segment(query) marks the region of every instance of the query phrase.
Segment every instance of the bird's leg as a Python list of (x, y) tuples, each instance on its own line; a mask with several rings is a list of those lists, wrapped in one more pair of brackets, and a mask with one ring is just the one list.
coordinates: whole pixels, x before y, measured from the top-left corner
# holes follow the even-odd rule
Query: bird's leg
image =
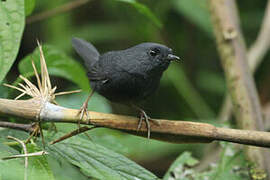
[(147, 129), (147, 136), (149, 140), (150, 138), (151, 128), (149, 120), (150, 121), (154, 122), (152, 123), (157, 123), (159, 126), (159, 122), (152, 119), (146, 114), (144, 110), (133, 104), (132, 103), (132, 107), (136, 108), (140, 113), (140, 118), (138, 124), (137, 131), (141, 129), (142, 123), (144, 121), (145, 121)]
[(86, 115), (87, 120), (87, 124), (91, 123), (90, 122), (89, 114), (87, 108), (88, 110), (88, 103), (90, 99), (94, 93), (94, 89), (93, 89), (83, 104), (80, 109), (78, 113), (80, 116), (80, 118), (78, 122), (78, 126), (80, 129), (80, 122), (83, 118), (84, 115)]

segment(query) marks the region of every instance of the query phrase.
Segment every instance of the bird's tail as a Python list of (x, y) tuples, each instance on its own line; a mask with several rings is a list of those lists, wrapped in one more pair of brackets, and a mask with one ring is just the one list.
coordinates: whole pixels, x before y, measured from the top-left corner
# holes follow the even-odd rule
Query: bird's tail
[(83, 61), (84, 59), (85, 64), (88, 69), (91, 69), (92, 65), (99, 60), (99, 56), (100, 56), (99, 52), (97, 50), (91, 43), (87, 42), (86, 41), (79, 38), (74, 38), (76, 37), (72, 38), (72, 45), (73, 47), (81, 58), (82, 57)]

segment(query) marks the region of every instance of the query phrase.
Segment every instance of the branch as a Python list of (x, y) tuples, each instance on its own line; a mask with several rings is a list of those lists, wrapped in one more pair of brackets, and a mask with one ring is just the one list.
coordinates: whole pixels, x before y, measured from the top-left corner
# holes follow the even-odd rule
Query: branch
[[(215, 140), (228, 141), (243, 144), (265, 147), (270, 147), (270, 133), (266, 132), (253, 131), (224, 128), (218, 128), (210, 124), (185, 121), (177, 121), (156, 119), (160, 124), (151, 123), (151, 138), (164, 141), (175, 143), (209, 143)], [(79, 110), (66, 108), (46, 102), (42, 104), (40, 99), (35, 98), (28, 100), (14, 100), (0, 99), (0, 115), (16, 116), (35, 121), (39, 120), (44, 123), (51, 122), (78, 123), (79, 117)], [(140, 136), (147, 137), (147, 129), (144, 122), (140, 131), (137, 131), (138, 122), (138, 118), (135, 117), (89, 111), (91, 124), (97, 127), (103, 127), (120, 130), (132, 134)], [(87, 119), (85, 118), (81, 120), (81, 124), (87, 124)]]
[(51, 10), (48, 10), (35, 15), (31, 16), (26, 19), (26, 23), (29, 24), (49, 18), (61, 13), (66, 12), (81, 6), (81, 5), (85, 4), (90, 1), (88, 0), (72, 0), (74, 1), (65, 4), (61, 6), (55, 8)]
[(255, 42), (254, 43), (250, 48), (248, 54), (248, 58), (249, 66), (252, 72), (254, 72), (259, 64), (260, 64), (263, 58), (268, 50), (270, 46), (270, 38), (269, 34), (270, 30), (270, 0), (268, 0), (267, 6), (265, 12), (265, 14), (260, 31)]
[[(218, 48), (221, 57), (221, 61), (224, 69), (229, 91), (231, 96), (238, 126), (243, 129), (252, 130), (264, 130), (263, 126), (262, 115), (254, 81), (252, 78), (247, 62), (247, 55), (245, 46), (238, 21), (238, 14), (235, 2), (232, 0), (210, 0), (209, 2), (215, 35)], [(258, 168), (270, 170), (267, 166), (267, 160), (270, 156), (268, 154), (264, 153), (259, 149), (247, 147), (246, 154), (249, 160), (254, 163)]]
[(264, 120), (265, 130), (270, 130), (270, 103), (266, 104), (263, 108), (263, 110)]
[(13, 129), (20, 130), (31, 133), (35, 131), (35, 125), (33, 124), (23, 124), (15, 123), (0, 121), (0, 127), (9, 128)]
[[(258, 35), (256, 40), (250, 48), (247, 54), (248, 59), (248, 63), (252, 73), (254, 73), (262, 61), (267, 52), (270, 47), (270, 38), (269, 34), (270, 30), (270, 0), (268, 0), (267, 6), (265, 12), (264, 18)], [(226, 121), (231, 117), (232, 111), (232, 106), (230, 98), (228, 94), (226, 94), (224, 100), (222, 104), (221, 110), (219, 114), (219, 119), (222, 121)]]

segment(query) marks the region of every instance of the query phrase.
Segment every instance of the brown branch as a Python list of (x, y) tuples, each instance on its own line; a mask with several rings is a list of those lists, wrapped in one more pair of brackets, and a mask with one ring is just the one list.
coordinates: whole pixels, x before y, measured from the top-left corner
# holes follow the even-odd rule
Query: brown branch
[[(185, 121), (179, 121), (163, 120), (157, 119), (159, 125), (151, 122), (151, 138), (174, 143), (208, 143), (217, 140), (233, 142), (243, 144), (265, 147), (270, 147), (270, 133), (266, 132), (243, 130), (224, 128), (218, 128), (210, 124)], [(79, 110), (66, 108), (52, 104), (48, 102), (40, 103), (41, 100), (35, 98), (28, 100), (14, 100), (0, 99), (0, 115), (11, 115), (29, 119), (29, 120), (38, 121), (39, 119), (43, 122), (55, 122), (78, 123), (78, 114)], [(128, 133), (145, 137), (147, 136), (147, 129), (144, 123), (139, 133), (137, 130), (138, 122), (138, 118), (134, 117), (120, 115), (100, 113), (98, 112), (88, 111), (91, 119), (91, 124), (97, 127), (103, 127), (120, 130)], [(85, 118), (80, 122), (83, 124), (87, 124), (87, 119)]]
[(266, 53), (270, 47), (270, 38), (269, 34), (270, 30), (270, 0), (268, 0), (267, 6), (265, 12), (264, 18), (258, 35), (256, 40), (252, 46), (250, 48), (248, 53), (248, 57), (249, 67), (253, 73), (261, 62)]
[(270, 103), (266, 104), (263, 108), (264, 122), (265, 130), (270, 130)]
[(82, 133), (90, 130), (96, 128), (95, 126), (88, 128), (90, 127), (85, 126), (83, 127), (81, 127), (67, 134), (66, 134), (63, 136), (49, 143), (51, 144), (51, 145), (59, 142), (69, 138), (73, 136), (75, 136)]
[(74, 0), (70, 2), (58, 7), (54, 8), (55, 9), (45, 11), (35, 15), (31, 16), (26, 19), (26, 23), (29, 24), (49, 18), (54, 16), (58, 14), (66, 12), (79, 7), (90, 1), (88, 0)]
[[(264, 130), (263, 126), (262, 115), (254, 81), (249, 70), (247, 62), (247, 55), (245, 46), (238, 21), (238, 14), (235, 1), (231, 0), (210, 0), (209, 2), (215, 35), (220, 56), (221, 56), (221, 61), (224, 69), (229, 91), (232, 98), (234, 112), (237, 120), (238, 126), (243, 129), (252, 130)], [(252, 147), (247, 147), (246, 152), (248, 159), (261, 169), (266, 169), (269, 173), (269, 169), (267, 160), (269, 157), (268, 153), (264, 153), (259, 149)]]
[[(253, 44), (249, 49), (248, 54), (247, 52), (248, 62), (249, 66), (253, 74), (255, 72), (258, 66), (259, 66), (270, 47), (270, 38), (269, 34), (270, 30), (270, 0), (268, 0), (268, 1), (263, 20), (259, 33), (256, 40)], [(231, 118), (232, 112), (232, 106), (230, 98), (228, 94), (226, 94), (219, 115), (219, 119), (222, 121), (226, 121)]]
[(35, 129), (34, 124), (23, 124), (15, 123), (0, 121), (0, 127), (8, 128), (13, 129), (20, 130), (31, 133), (34, 132)]

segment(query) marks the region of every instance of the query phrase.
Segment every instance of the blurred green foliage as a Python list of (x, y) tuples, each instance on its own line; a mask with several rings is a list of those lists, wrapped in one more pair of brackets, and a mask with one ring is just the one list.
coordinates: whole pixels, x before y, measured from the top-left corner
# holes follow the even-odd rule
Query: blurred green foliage
[(20, 43), (25, 23), (24, 1), (19, 0), (15, 0), (13, 1), (1, 1), (0, 4), (0, 70), (1, 68), (0, 75), (0, 84), (4, 78), (15, 60), (20, 46)]
[[(36, 48), (38, 39), (44, 44), (43, 48), (49, 71), (52, 76), (53, 85), (57, 86), (58, 91), (65, 90), (83, 89), (82, 93), (57, 97), (57, 102), (64, 107), (79, 108), (87, 96), (90, 89), (83, 64), (72, 48), (70, 41), (73, 36), (83, 38), (93, 43), (101, 53), (111, 50), (124, 49), (139, 43), (148, 41), (162, 43), (172, 48), (181, 59), (180, 64), (173, 63), (165, 73), (162, 79), (159, 91), (145, 102), (144, 107), (151, 117), (167, 119), (202, 121), (223, 126), (225, 124), (219, 124), (217, 117), (223, 97), (226, 91), (226, 85), (216, 49), (206, 0), (114, 0), (93, 0), (77, 8), (49, 17), (37, 22), (24, 26), (24, 19), (37, 15), (45, 11), (52, 10), (73, 1), (67, 0), (52, 1), (18, 0), (1, 0), (0, 5), (0, 82), (5, 78), (4, 82), (19, 84), (18, 73), (30, 78), (34, 75), (31, 64), (32, 58), (38, 67), (39, 54)], [(29, 166), (29, 179), (48, 179), (66, 180), (71, 179), (90, 179), (112, 177), (116, 179), (151, 179), (165, 175), (164, 179), (192, 179), (246, 179), (248, 171), (242, 152), (236, 149), (227, 143), (221, 143), (222, 153), (214, 166), (210, 166), (202, 172), (196, 172), (196, 165), (200, 164), (201, 159), (211, 155), (205, 149), (205, 145), (199, 144), (190, 145), (172, 144), (146, 139), (107, 129), (100, 128), (89, 132), (91, 141), (84, 135), (80, 135), (58, 144), (50, 149), (50, 155), (43, 157), (31, 158)], [(266, 2), (262, 1), (258, 2), (248, 0), (238, 2), (241, 23), (248, 47), (254, 42), (262, 20)], [(22, 179), (24, 172), (23, 159), (6, 161), (0, 160), (0, 179)], [(20, 145), (12, 146), (7, 145), (6, 135), (11, 135), (20, 139), (26, 139), (28, 134), (13, 130), (0, 129), (0, 158), (21, 153)], [(270, 62), (265, 60), (255, 76), (262, 102), (266, 102), (270, 99), (269, 70)], [(100, 95), (95, 94), (89, 102), (89, 109), (96, 111), (108, 113), (120, 113), (129, 114), (128, 110), (121, 107), (121, 111)], [(56, 123), (58, 133), (47, 131), (45, 139), (54, 139), (60, 135), (74, 130), (78, 126), (70, 124)], [(0, 97), (4, 98), (16, 96), (13, 92), (0, 85)], [(40, 142), (31, 142), (28, 146), (28, 152), (35, 152), (42, 149)], [(17, 11), (13, 16), (9, 16), (12, 9)], [(16, 174), (10, 173), (9, 169), (16, 169)], [(19, 118), (11, 121), (21, 121)], [(270, 58), (268, 53), (265, 59)], [(233, 120), (229, 125), (234, 125)], [(123, 155), (133, 160), (126, 159)]]
[[(86, 75), (86, 72), (82, 66), (82, 65), (73, 59), (69, 57), (63, 52), (60, 51), (55, 47), (47, 45), (43, 45), (43, 51), (44, 55), (46, 58), (46, 63), (48, 68), (49, 74), (63, 78), (75, 83), (83, 90), (85, 91), (89, 90), (90, 87), (88, 81), (89, 81)], [(33, 53), (27, 56), (21, 60), (18, 66), (20, 74), (27, 76), (30, 74), (34, 75), (34, 73), (32, 65), (32, 60), (37, 65), (36, 67), (38, 72), (40, 73), (40, 66), (39, 59), (40, 55), (39, 52), (39, 48), (36, 48)]]
[(190, 152), (185, 152), (180, 155), (172, 165), (164, 177), (164, 180), (200, 180), (204, 179), (219, 180), (226, 180), (230, 179), (235, 180), (249, 179), (248, 172), (249, 174), (249, 169), (245, 160), (243, 152), (234, 148), (231, 144), (225, 143), (221, 143), (223, 150), (220, 156), (220, 160), (215, 165), (214, 163), (210, 165), (210, 169), (204, 172), (197, 172), (191, 168), (195, 166), (200, 162), (192, 156)]
[(25, 12), (25, 16), (27, 16), (31, 15), (31, 14), (35, 7), (35, 0), (24, 0), (25, 8), (24, 6)]

